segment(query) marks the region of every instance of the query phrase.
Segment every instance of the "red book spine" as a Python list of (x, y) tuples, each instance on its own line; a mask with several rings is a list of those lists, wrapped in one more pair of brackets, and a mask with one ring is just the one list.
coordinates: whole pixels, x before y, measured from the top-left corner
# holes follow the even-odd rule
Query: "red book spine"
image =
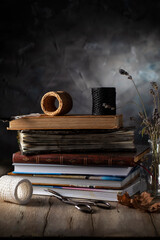
[(12, 160), (13, 163), (17, 163), (44, 164), (51, 164), (72, 165), (83, 165), (94, 166), (92, 165), (99, 166), (134, 166), (135, 164), (132, 156), (121, 156), (117, 155), (115, 156), (105, 153), (107, 154), (66, 154), (68, 153), (61, 154), (57, 153), (53, 154), (49, 154), (29, 155), (23, 155), (19, 152), (15, 152), (17, 153), (13, 153)]

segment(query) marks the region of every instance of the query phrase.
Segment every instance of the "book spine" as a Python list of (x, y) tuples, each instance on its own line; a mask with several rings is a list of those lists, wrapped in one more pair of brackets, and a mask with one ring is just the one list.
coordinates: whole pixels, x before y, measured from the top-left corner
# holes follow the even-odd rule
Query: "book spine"
[(134, 160), (130, 157), (122, 157), (118, 156), (114, 157), (101, 154), (98, 155), (94, 154), (87, 155), (77, 154), (49, 154), (29, 155), (23, 155), (18, 153), (14, 153), (12, 157), (12, 162), (15, 163), (20, 163), (47, 164), (54, 164), (67, 165), (71, 165), (96, 166), (135, 166)]

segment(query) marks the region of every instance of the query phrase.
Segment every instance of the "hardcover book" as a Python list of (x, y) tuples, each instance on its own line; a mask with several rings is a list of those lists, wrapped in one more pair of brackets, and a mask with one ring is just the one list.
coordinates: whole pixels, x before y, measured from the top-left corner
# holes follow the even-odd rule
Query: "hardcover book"
[(96, 166), (98, 167), (92, 166), (87, 166), (67, 165), (47, 164), (36, 164), (16, 163), (12, 163), (14, 169), (13, 173), (38, 174), (72, 174), (91, 175), (100, 175), (119, 176), (127, 176), (129, 173), (133, 168), (134, 167), (108, 167)]
[(36, 195), (42, 195), (53, 196), (52, 194), (46, 191), (48, 188), (52, 189), (58, 193), (66, 197), (74, 198), (87, 199), (101, 200), (114, 201), (118, 201), (117, 196), (118, 194), (122, 194), (126, 192), (128, 193), (130, 197), (139, 192), (144, 190), (140, 187), (142, 186), (141, 181), (140, 179), (137, 179), (134, 183), (127, 187), (122, 190), (101, 189), (81, 188), (75, 188), (63, 187), (45, 186), (37, 185), (33, 185), (33, 194)]
[(12, 158), (12, 162), (15, 163), (19, 163), (40, 164), (52, 164), (67, 165), (98, 166), (135, 166), (138, 161), (142, 160), (146, 153), (150, 150), (148, 146), (138, 145), (136, 147), (136, 151), (134, 152), (107, 152), (103, 153), (99, 152), (89, 153), (58, 153), (30, 155), (24, 155), (19, 152), (13, 153)]
[(18, 131), (18, 140), (21, 153), (26, 155), (33, 154), (38, 154), (60, 152), (79, 152), (108, 151), (135, 151), (134, 136), (134, 128), (130, 127), (123, 128), (110, 130), (99, 129), (95, 130), (96, 129), (76, 130), (22, 130)]
[(74, 115), (54, 116), (48, 116), (50, 115), (40, 114), (42, 115), (34, 116), (26, 116), (16, 119), (10, 121), (9, 124), (8, 130), (12, 130), (41, 129), (117, 129), (123, 126), (123, 116), (121, 115)]
[(55, 177), (48, 176), (44, 175), (40, 175), (32, 174), (33, 175), (25, 174), (15, 174), (11, 172), (7, 174), (16, 177), (21, 177), (29, 180), (32, 184), (37, 185), (49, 185), (53, 186), (70, 187), (85, 187), (97, 189), (123, 189), (130, 185), (132, 183), (139, 177), (140, 177), (140, 168), (136, 166), (126, 177), (120, 176), (122, 177), (112, 176), (98, 176), (98, 177), (94, 179), (94, 176), (84, 176), (84, 178), (78, 178), (78, 174), (77, 176), (76, 174), (77, 178), (68, 178), (62, 175), (62, 177), (60, 178), (55, 176)]

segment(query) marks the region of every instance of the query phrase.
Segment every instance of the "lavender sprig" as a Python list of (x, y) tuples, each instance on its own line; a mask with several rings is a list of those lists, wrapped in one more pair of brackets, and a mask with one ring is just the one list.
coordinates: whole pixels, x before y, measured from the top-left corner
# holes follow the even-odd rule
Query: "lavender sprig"
[(133, 83), (139, 97), (141, 102), (144, 113), (146, 118), (148, 118), (147, 115), (145, 107), (143, 101), (143, 99), (142, 99), (138, 89), (132, 77), (128, 72), (123, 69), (119, 69), (119, 72), (120, 74), (128, 76), (128, 79), (132, 80)]

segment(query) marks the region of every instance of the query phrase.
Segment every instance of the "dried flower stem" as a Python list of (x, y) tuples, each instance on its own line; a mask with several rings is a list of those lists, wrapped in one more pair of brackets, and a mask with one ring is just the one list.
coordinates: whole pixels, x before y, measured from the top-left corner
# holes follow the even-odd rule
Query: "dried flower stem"
[(144, 104), (143, 100), (136, 85), (133, 79), (131, 79), (134, 85), (140, 99), (143, 109), (144, 113), (146, 118), (148, 118)]
[(160, 107), (159, 94), (157, 90), (157, 95), (158, 107), (158, 113), (160, 111)]
[(120, 69), (119, 72), (120, 74), (128, 76), (128, 79), (130, 79), (134, 85), (135, 88), (140, 99), (142, 106), (145, 117), (148, 118), (145, 107), (143, 100), (135, 83), (131, 75), (129, 75), (129, 73), (122, 69)]

